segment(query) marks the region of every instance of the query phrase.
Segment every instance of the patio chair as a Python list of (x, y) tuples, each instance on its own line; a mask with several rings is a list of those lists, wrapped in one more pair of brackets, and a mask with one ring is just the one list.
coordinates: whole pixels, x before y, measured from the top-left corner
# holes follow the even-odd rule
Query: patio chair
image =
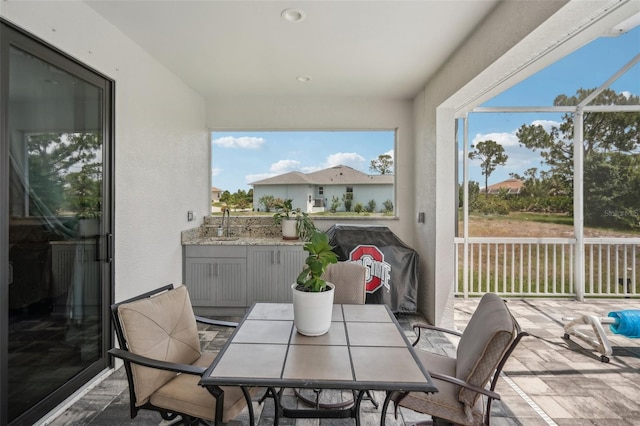
[(394, 401), (396, 418), (398, 407), (405, 407), (417, 412), (431, 415), (432, 420), (418, 424), (440, 424), (448, 422), (463, 425), (490, 425), (492, 400), (500, 400), (500, 395), (494, 391), (499, 377), (505, 363), (521, 339), (529, 334), (522, 330), (502, 299), (490, 292), (483, 296), (463, 333), (423, 324), (414, 324), (417, 337), (414, 346), (419, 342), (421, 329), (428, 329), (452, 334), (460, 337), (455, 358), (439, 355), (425, 351), (416, 351), (422, 363), (432, 377), (439, 391), (432, 394), (416, 392), (390, 392), (383, 403), (382, 426), (390, 401)]
[(334, 304), (364, 304), (366, 299), (366, 280), (367, 268), (360, 264), (352, 262), (340, 262), (328, 265), (322, 277), (323, 280), (333, 283), (335, 285), (334, 296)]
[[(322, 277), (325, 281), (331, 282), (335, 285), (334, 294), (334, 304), (365, 304), (366, 298), (366, 284), (367, 268), (359, 263), (345, 261), (328, 265)], [(319, 403), (320, 390), (312, 390), (316, 393), (314, 401), (301, 394), (299, 390), (295, 389), (294, 392), (299, 399), (308, 405), (318, 408), (340, 408), (349, 406), (353, 404), (355, 400), (350, 400), (337, 403)], [(369, 391), (366, 391), (365, 398), (371, 400), (372, 404), (377, 408), (378, 404)]]
[(248, 407), (251, 426), (254, 422), (250, 390), (238, 387), (225, 387), (209, 390), (199, 385), (201, 376), (214, 360), (216, 354), (201, 351), (196, 321), (213, 325), (236, 326), (236, 323), (212, 320), (194, 315), (187, 289), (184, 285), (174, 289), (172, 284), (110, 306), (119, 347), (108, 350), (111, 355), (123, 359), (129, 386), (131, 418), (135, 418), (141, 409), (157, 411), (164, 420), (178, 420), (175, 424), (198, 425), (212, 421), (218, 426), (236, 417), (244, 408)]

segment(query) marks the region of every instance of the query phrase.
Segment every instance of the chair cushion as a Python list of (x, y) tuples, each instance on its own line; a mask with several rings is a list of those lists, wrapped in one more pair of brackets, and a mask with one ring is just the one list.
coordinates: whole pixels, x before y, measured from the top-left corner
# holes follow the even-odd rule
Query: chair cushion
[[(422, 413), (427, 413), (433, 416), (445, 419), (456, 424), (465, 425), (473, 425), (482, 423), (482, 405), (480, 399), (475, 405), (470, 418), (465, 411), (465, 405), (459, 401), (459, 387), (450, 383), (436, 379), (433, 380), (438, 389), (438, 392), (431, 394), (419, 392), (411, 392), (405, 398), (400, 401), (398, 405)], [(429, 370), (455, 377), (456, 366), (456, 362), (455, 358), (451, 358), (424, 351), (416, 351), (423, 365)]]
[[(154, 406), (200, 418), (213, 421), (215, 416), (216, 402), (215, 398), (209, 393), (207, 389), (199, 385), (200, 377), (195, 375), (185, 374), (179, 374), (151, 395), (150, 401)], [(240, 387), (227, 387), (223, 386), (224, 398), (223, 423), (227, 423), (238, 415), (247, 404)], [(192, 364), (204, 367), (208, 367), (213, 361), (216, 353), (206, 352)], [(252, 387), (249, 394), (254, 394), (260, 389)]]
[[(120, 305), (117, 310), (129, 351), (149, 358), (184, 364), (191, 364), (201, 357), (199, 337), (195, 318), (186, 287), (182, 286), (156, 296)], [(175, 377), (177, 373), (132, 364), (133, 379), (137, 406), (146, 403), (150, 395)]]
[[(469, 322), (459, 342), (457, 350), (456, 377), (476, 386), (484, 387), (517, 333), (514, 322), (503, 300), (493, 293), (488, 293), (483, 296)], [(467, 405), (467, 410), (475, 404), (480, 395), (476, 392), (461, 387), (459, 397), (460, 401)]]
[(366, 297), (366, 276), (368, 269), (364, 266), (360, 264), (351, 262), (339, 262), (335, 264), (329, 264), (321, 278), (335, 285), (334, 296), (334, 303), (339, 304), (364, 304)]

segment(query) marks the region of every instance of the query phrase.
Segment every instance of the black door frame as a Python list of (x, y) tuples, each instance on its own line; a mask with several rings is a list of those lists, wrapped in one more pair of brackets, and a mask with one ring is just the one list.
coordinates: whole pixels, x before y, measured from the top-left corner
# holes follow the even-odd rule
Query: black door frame
[[(0, 199), (5, 206), (9, 196), (9, 137), (7, 127), (8, 88), (9, 82), (9, 47), (14, 46), (81, 78), (102, 89), (103, 96), (102, 117), (104, 123), (103, 142), (103, 211), (100, 248), (102, 297), (102, 347), (100, 359), (74, 377), (45, 399), (37, 403), (28, 411), (16, 419), (10, 424), (32, 424), (44, 416), (75, 392), (87, 384), (102, 371), (114, 365), (106, 351), (113, 345), (113, 334), (110, 327), (109, 306), (114, 301), (114, 242), (115, 192), (114, 178), (115, 166), (115, 82), (101, 73), (85, 65), (44, 41), (35, 37), (0, 17)], [(8, 208), (0, 209), (0, 425), (8, 424), (8, 334), (9, 290), (8, 286), (10, 275), (8, 245), (9, 237), (8, 233), (9, 227)]]

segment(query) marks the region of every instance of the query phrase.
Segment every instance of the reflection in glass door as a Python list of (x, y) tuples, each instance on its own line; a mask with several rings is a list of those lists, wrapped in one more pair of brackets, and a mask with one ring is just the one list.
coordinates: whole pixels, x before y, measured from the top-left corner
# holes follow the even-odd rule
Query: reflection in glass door
[(17, 43), (3, 50), (3, 59), (8, 54), (8, 75), (6, 128), (3, 133), (9, 173), (8, 203), (2, 202), (8, 219), (8, 293), (7, 326), (7, 400), (8, 422), (25, 423), (25, 418), (37, 417), (45, 413), (32, 413), (37, 405), (50, 406), (62, 400), (74, 389), (69, 384), (91, 369), (98, 371), (108, 365), (105, 353), (105, 306), (109, 301), (104, 272), (106, 245), (103, 236), (108, 230), (105, 212), (105, 136), (109, 135), (106, 121), (109, 92), (105, 92), (104, 78), (98, 78), (60, 55), (28, 49)]

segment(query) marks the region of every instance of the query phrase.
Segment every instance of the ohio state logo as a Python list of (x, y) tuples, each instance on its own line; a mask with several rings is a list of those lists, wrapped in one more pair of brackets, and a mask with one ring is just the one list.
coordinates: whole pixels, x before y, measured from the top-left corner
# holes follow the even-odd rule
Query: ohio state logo
[(367, 268), (366, 281), (366, 292), (371, 294), (383, 286), (389, 291), (390, 287), (389, 280), (390, 282), (391, 265), (384, 261), (384, 255), (376, 246), (370, 245), (359, 245), (350, 252), (349, 256), (349, 260), (355, 263), (359, 263)]

